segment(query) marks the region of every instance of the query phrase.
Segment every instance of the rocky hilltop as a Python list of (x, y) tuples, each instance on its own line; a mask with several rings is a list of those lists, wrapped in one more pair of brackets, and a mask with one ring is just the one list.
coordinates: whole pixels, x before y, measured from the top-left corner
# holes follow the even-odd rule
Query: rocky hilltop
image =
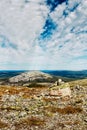
[(22, 81), (23, 82), (30, 82), (36, 80), (43, 81), (49, 79), (53, 78), (52, 77), (50, 74), (48, 74), (38, 71), (29, 71), (31, 72), (26, 72), (19, 75), (15, 76), (11, 78), (9, 78), (9, 82), (12, 83), (17, 83)]

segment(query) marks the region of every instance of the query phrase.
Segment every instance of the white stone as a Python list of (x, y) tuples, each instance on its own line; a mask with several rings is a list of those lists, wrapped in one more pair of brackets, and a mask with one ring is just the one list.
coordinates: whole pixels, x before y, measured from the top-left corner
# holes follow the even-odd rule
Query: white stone
[(54, 96), (63, 96), (61, 97), (69, 96), (70, 98), (71, 94), (71, 90), (70, 87), (68, 87), (60, 89), (50, 90), (49, 95)]
[(59, 89), (59, 91), (62, 95), (62, 97), (67, 96), (71, 96), (71, 91), (70, 87), (65, 87), (67, 88)]

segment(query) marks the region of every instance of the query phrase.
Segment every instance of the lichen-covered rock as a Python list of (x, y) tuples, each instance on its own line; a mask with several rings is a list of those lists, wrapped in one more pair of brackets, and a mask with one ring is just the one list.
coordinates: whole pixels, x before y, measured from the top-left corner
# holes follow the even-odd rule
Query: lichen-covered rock
[(71, 97), (71, 91), (70, 87), (65, 87), (67, 88), (59, 89), (59, 93), (61, 93), (62, 97), (67, 96)]
[(52, 96), (60, 96), (64, 97), (67, 96), (71, 97), (71, 91), (70, 87), (68, 83), (63, 84), (58, 86), (55, 86), (50, 89), (49, 94)]
[(50, 90), (49, 94), (51, 95), (49, 96), (60, 96), (64, 97), (67, 96), (71, 97), (71, 91), (70, 87), (67, 87), (65, 88), (60, 89), (56, 90)]

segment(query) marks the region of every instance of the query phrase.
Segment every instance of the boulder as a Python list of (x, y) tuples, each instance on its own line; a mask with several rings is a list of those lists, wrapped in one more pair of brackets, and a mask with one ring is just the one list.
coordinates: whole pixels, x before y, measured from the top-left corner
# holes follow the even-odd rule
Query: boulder
[(71, 91), (70, 87), (68, 83), (64, 83), (66, 84), (63, 84), (59, 86), (54, 87), (49, 90), (49, 95), (52, 96), (60, 96), (64, 97), (67, 96), (71, 97)]
[(61, 93), (62, 97), (68, 96), (71, 97), (71, 91), (70, 87), (65, 87), (67, 88), (59, 89), (59, 93)]

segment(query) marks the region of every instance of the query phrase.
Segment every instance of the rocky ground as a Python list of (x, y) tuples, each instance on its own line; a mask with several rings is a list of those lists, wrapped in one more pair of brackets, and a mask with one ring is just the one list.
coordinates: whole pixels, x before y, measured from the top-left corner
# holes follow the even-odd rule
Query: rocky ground
[(59, 96), (53, 95), (55, 96), (49, 95), (49, 88), (47, 87), (38, 87), (34, 88), (22, 87), (0, 86), (0, 130), (87, 130), (87, 86), (80, 86), (73, 82), (74, 83), (70, 83), (71, 95), (70, 97), (62, 97), (61, 95)]

